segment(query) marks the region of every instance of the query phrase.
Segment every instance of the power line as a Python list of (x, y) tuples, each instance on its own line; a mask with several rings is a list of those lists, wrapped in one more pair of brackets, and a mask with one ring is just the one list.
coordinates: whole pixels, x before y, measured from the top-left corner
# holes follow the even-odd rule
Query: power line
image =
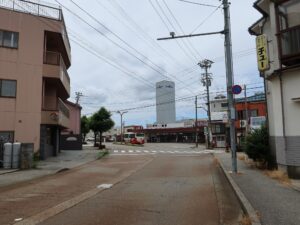
[[(131, 52), (110, 38), (105, 35), (104, 33), (94, 26), (89, 23), (77, 14), (73, 12), (68, 8), (62, 4), (55, 0), (58, 4), (64, 8), (72, 14), (99, 33), (115, 45), (117, 46), (138, 60), (144, 64), (148, 67), (155, 71), (162, 76), (168, 79), (170, 79), (170, 77), (164, 74), (159, 70), (166, 71), (165, 70), (156, 64), (152, 61), (146, 56), (141, 53), (124, 40), (118, 35), (111, 30), (92, 15), (81, 7), (76, 3), (72, 0), (70, 0), (74, 5), (84, 12), (90, 17), (94, 20), (100, 25), (112, 34), (123, 43), (127, 46), (132, 49), (141, 56), (149, 61), (152, 65), (148, 64), (148, 63), (141, 59)], [(174, 78), (180, 82), (183, 82), (175, 77)], [(159, 68), (161, 70), (155, 69), (155, 67)], [(191, 93), (193, 93), (191, 90), (187, 88)]]
[(217, 12), (217, 10), (222, 6), (222, 2), (217, 8), (212, 11), (212, 13), (211, 13), (206, 17), (204, 19), (190, 34), (193, 34), (197, 29), (198, 31), (198, 28), (204, 24), (213, 14)]
[(206, 4), (195, 2), (184, 0), (177, 0), (179, 1), (188, 3), (193, 4), (200, 5), (201, 6), (214, 7), (214, 8), (218, 7), (218, 6), (207, 4)]
[[(169, 12), (171, 16), (179, 28), (183, 34), (185, 33), (181, 25), (170, 8), (166, 2), (167, 1), (163, 0), (163, 2), (165, 6)], [(187, 43), (191, 46), (191, 48), (196, 54), (197, 55), (201, 58), (203, 58), (197, 50), (190, 40), (191, 39), (187, 39)]]
[[(160, 4), (158, 0), (155, 0), (157, 5), (158, 5), (158, 7), (162, 13), (163, 15), (166, 19), (170, 25), (172, 27), (173, 31), (177, 32), (177, 30), (170, 19), (169, 18)], [(197, 55), (195, 55), (195, 53), (191, 50), (190, 46), (188, 46), (186, 42), (184, 41), (186, 40), (181, 40), (182, 44), (186, 47), (187, 51), (191, 56), (195, 58), (195, 59), (197, 63), (198, 59)]]
[[(136, 23), (125, 10), (117, 1), (113, 0), (109, 0), (108, 2), (123, 15), (123, 16), (132, 26), (136, 28), (136, 30), (152, 43), (156, 46), (169, 57), (171, 58), (179, 64), (181, 64), (178, 60), (173, 57), (172, 55), (156, 42), (156, 40), (150, 36), (147, 32)], [(101, 0), (97, 0), (98, 2)]]
[[(171, 31), (170, 30), (168, 25), (163, 18), (160, 13), (156, 8), (151, 0), (148, 0), (151, 6), (154, 10), (156, 14), (157, 14), (161, 21), (164, 25), (166, 27), (167, 31)], [(188, 58), (194, 63), (195, 58), (194, 60), (193, 57), (190, 57), (192, 56), (188, 54), (186, 50), (182, 47), (178, 40), (176, 40), (175, 39), (176, 43), (181, 50), (186, 56)]]

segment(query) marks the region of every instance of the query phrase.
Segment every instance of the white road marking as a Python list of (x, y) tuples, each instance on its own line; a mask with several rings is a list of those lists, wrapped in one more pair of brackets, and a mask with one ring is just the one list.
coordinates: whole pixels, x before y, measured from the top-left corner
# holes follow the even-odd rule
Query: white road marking
[(116, 153), (120, 152), (118, 150), (114, 150), (115, 154)]
[(142, 152), (140, 150), (136, 150), (137, 154), (138, 153)]
[(129, 153), (133, 153), (133, 150), (129, 150)]
[(144, 150), (144, 152), (148, 153), (149, 151), (148, 150)]
[(98, 185), (97, 188), (100, 189), (100, 188), (107, 189), (111, 188), (113, 185), (114, 184), (100, 184), (102, 185)]
[(125, 151), (123, 150), (120, 152), (125, 153)]

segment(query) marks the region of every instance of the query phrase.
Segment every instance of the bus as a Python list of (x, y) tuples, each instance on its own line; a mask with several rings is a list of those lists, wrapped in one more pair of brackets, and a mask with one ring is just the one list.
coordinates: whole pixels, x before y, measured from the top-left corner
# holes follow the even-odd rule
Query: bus
[(144, 144), (145, 142), (145, 137), (144, 133), (140, 133), (126, 132), (128, 133), (124, 133), (124, 139), (125, 143), (138, 144)]

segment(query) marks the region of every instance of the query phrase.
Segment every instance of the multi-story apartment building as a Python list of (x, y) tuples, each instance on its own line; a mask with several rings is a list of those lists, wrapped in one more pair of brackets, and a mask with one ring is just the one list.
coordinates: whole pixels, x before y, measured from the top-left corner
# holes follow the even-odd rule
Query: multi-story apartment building
[(277, 161), (280, 167), (286, 170), (291, 177), (296, 177), (300, 178), (300, 121), (299, 117), (300, 113), (300, 22), (300, 0), (259, 0), (254, 3), (255, 8), (262, 13), (263, 17), (248, 29), (251, 34), (259, 36), (257, 40), (259, 68), (263, 77), (265, 78), (266, 82), (269, 128), (270, 134), (270, 141), (271, 147), (276, 155)]
[(64, 101), (70, 97), (70, 80), (67, 70), (71, 64), (71, 57), (70, 46), (63, 17), (62, 10), (58, 7), (39, 4), (27, 1), (10, 0), (2, 0), (0, 3), (0, 135), (4, 139), (25, 143), (34, 143), (34, 151), (39, 152), (42, 160), (49, 156), (55, 156), (59, 150), (59, 138), (60, 130), (69, 127), (69, 110)]

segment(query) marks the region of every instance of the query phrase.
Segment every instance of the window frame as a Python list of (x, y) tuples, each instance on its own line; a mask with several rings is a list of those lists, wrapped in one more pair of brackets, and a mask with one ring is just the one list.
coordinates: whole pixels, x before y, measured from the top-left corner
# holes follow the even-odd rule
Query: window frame
[[(0, 48), (5, 48), (14, 49), (18, 49), (19, 47), (19, 41), (20, 37), (19, 32), (6, 30), (0, 30), (1, 33), (2, 31), (2, 40), (0, 40)], [(16, 47), (10, 46), (5, 46), (4, 43), (4, 34), (7, 33), (12, 33), (17, 35), (17, 45)]]
[(14, 142), (15, 135), (15, 131), (11, 130), (0, 130), (0, 136), (1, 138), (1, 133), (7, 133), (13, 135), (9, 138), (12, 139), (7, 142), (11, 143)]
[[(295, 29), (300, 28), (300, 21), (298, 25), (290, 27), (285, 27), (287, 28), (283, 29), (282, 30), (281, 15), (279, 7), (288, 2), (293, 0), (278, 0), (276, 3), (275, 7), (276, 25), (276, 29), (277, 42), (279, 53), (280, 65), (281, 63), (281, 68), (282, 70), (282, 65), (284, 65), (287, 67), (299, 66), (299, 63), (293, 63), (294, 60), (299, 60), (300, 58), (300, 51), (299, 53), (283, 54), (282, 36), (287, 32), (288, 32)], [(288, 21), (287, 24), (288, 26)]]
[[(17, 96), (17, 80), (9, 79), (0, 79), (0, 98), (14, 98), (14, 100)], [(2, 96), (2, 81), (14, 81), (15, 83), (15, 91), (14, 96)]]

